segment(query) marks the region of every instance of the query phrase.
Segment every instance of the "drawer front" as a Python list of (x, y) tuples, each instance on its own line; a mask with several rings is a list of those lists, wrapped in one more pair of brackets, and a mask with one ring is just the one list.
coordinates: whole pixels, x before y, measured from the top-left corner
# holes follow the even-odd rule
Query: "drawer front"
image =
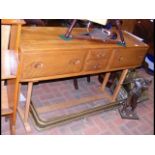
[(105, 63), (104, 65), (103, 62), (95, 60), (91, 60), (91, 61), (85, 63), (85, 67), (84, 70), (87, 71), (93, 71), (104, 70), (106, 67)]
[(110, 54), (111, 56), (111, 51), (113, 50), (110, 49), (91, 49), (93, 50), (89, 50), (89, 55), (88, 53), (87, 61), (92, 60), (104, 60), (108, 58), (109, 58)]
[(101, 70), (105, 70), (109, 61), (110, 57), (112, 53), (112, 50), (108, 49), (93, 49), (95, 50), (90, 50), (86, 60), (84, 70), (87, 71), (94, 71)]
[(84, 61), (86, 53), (85, 51), (79, 51), (75, 50), (77, 51), (62, 51), (48, 52), (50, 53), (45, 52), (35, 53), (23, 54), (22, 74), (21, 78), (24, 79), (37, 78), (42, 77), (46, 77), (54, 75), (58, 75), (65, 74), (80, 72), (82, 68)]
[(111, 62), (110, 69), (116, 68), (120, 68), (120, 69), (124, 67), (139, 66), (140, 66), (142, 62), (147, 51), (147, 49), (143, 48), (139, 48), (135, 49), (116, 49), (115, 52), (112, 63)]

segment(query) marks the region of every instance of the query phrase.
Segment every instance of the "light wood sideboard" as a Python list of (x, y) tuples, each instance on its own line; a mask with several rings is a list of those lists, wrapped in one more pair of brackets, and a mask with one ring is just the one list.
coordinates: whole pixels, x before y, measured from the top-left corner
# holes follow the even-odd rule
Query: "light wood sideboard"
[[(92, 74), (100, 72), (105, 72), (109, 71), (122, 70), (122, 69), (139, 67), (141, 64), (148, 48), (148, 47), (145, 43), (141, 42), (130, 36), (124, 32), (124, 38), (125, 36), (127, 46), (123, 47), (118, 45), (110, 44), (97, 43), (92, 41), (80, 40), (71, 40), (67, 41), (60, 38), (60, 35), (65, 33), (66, 29), (65, 28), (35, 27), (23, 27), (22, 32), (20, 48), (21, 70), (22, 73), (20, 77), (20, 81), (30, 81), (34, 80), (35, 81), (65, 77), (81, 75)], [(85, 30), (79, 28), (74, 30), (76, 34)]]
[[(28, 123), (29, 109), (32, 91), (34, 81), (35, 82), (52, 79), (57, 79), (61, 78), (95, 74), (105, 72), (106, 74), (103, 83), (101, 87), (104, 92), (102, 92), (114, 102), (127, 73), (129, 68), (135, 68), (141, 66), (143, 60), (148, 48), (148, 45), (136, 39), (125, 32), (123, 32), (126, 43), (126, 47), (121, 46), (116, 44), (104, 44), (101, 42), (95, 42), (91, 41), (74, 39), (68, 40), (63, 40), (60, 35), (65, 34), (67, 28), (53, 27), (23, 27), (21, 34), (21, 39), (19, 51), (19, 62), (17, 78), (18, 88), (18, 94), (20, 91), (20, 82), (28, 82), (28, 86), (27, 97), (24, 112), (19, 107), (18, 109), (21, 116), (24, 124), (27, 131), (30, 131), (30, 127)], [(119, 81), (117, 87), (116, 87), (112, 96), (107, 96), (106, 92), (104, 91), (109, 78), (111, 71), (123, 70)], [(82, 28), (75, 28), (72, 33), (75, 35), (86, 31)]]

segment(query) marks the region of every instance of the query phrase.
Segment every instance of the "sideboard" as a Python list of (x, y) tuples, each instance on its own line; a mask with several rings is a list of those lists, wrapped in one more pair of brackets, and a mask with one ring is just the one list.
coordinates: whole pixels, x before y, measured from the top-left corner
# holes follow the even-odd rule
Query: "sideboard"
[[(72, 39), (70, 40), (65, 40), (61, 38), (61, 35), (65, 34), (67, 28), (57, 27), (23, 27), (21, 33), (21, 38), (18, 56), (19, 57), (16, 82), (17, 89), (16, 101), (19, 102), (20, 86), (22, 82), (28, 82), (28, 87), (26, 101), (24, 110), (21, 110), (19, 105), (18, 110), (23, 121), (26, 131), (31, 131), (30, 126), (28, 122), (31, 97), (32, 93), (33, 83), (40, 81), (56, 79), (85, 75), (90, 75), (100, 73), (105, 73), (103, 84), (101, 85), (101, 89), (104, 95), (109, 98), (112, 102), (115, 101), (119, 91), (127, 73), (129, 68), (135, 68), (141, 66), (143, 60), (149, 46), (136, 38), (132, 36), (127, 32), (123, 32), (126, 44), (126, 47), (115, 44), (105, 44), (101, 42), (97, 42), (85, 40)], [(116, 87), (112, 96), (111, 96), (105, 92), (105, 88), (109, 78), (111, 72), (121, 70), (122, 72), (120, 79)], [(85, 29), (81, 28), (75, 28), (72, 33), (72, 34), (76, 35), (85, 31)]]

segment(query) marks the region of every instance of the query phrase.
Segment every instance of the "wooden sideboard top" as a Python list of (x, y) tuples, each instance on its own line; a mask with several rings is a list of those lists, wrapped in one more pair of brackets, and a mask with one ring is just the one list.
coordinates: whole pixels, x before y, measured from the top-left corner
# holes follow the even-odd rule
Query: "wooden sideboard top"
[[(69, 40), (63, 40), (60, 36), (60, 35), (64, 35), (67, 29), (68, 28), (56, 27), (26, 27), (26, 26), (22, 28), (21, 36), (21, 40), (20, 47), (21, 52), (34, 52), (41, 51), (60, 50), (79, 49), (83, 49), (102, 48), (124, 48), (124, 47), (114, 44), (105, 44), (101, 42), (90, 41), (86, 40), (73, 39)], [(136, 39), (125, 32), (123, 32), (127, 47), (137, 47), (135, 48), (141, 47), (148, 48), (148, 45)], [(83, 32), (87, 32), (85, 28), (74, 28), (72, 34), (74, 35), (79, 34)]]
[(20, 19), (2, 19), (2, 20), (1, 24), (4, 25), (17, 25), (17, 24), (21, 25), (25, 24), (25, 21)]

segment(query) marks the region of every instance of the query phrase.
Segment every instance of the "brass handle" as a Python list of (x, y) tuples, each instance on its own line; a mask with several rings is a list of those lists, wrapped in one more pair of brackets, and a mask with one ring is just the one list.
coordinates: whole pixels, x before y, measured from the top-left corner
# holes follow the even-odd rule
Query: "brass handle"
[(93, 69), (99, 69), (99, 64), (97, 64), (93, 66)]
[(33, 65), (35, 69), (39, 69), (43, 68), (43, 63), (39, 62), (38, 62)]
[(72, 60), (68, 63), (70, 64), (77, 65), (81, 63), (82, 62), (78, 59), (74, 60)]
[(105, 56), (105, 54), (104, 53), (100, 54), (102, 53), (98, 54), (97, 53), (97, 58), (100, 58)]
[(97, 68), (96, 64), (94, 67), (93, 65), (93, 69), (96, 69)]
[(124, 58), (122, 57), (123, 56), (119, 57), (119, 63), (121, 60), (122, 62)]
[(139, 56), (139, 59), (142, 59), (143, 57), (144, 56)]
[(80, 60), (79, 59), (75, 61), (74, 64), (76, 65), (80, 64)]

